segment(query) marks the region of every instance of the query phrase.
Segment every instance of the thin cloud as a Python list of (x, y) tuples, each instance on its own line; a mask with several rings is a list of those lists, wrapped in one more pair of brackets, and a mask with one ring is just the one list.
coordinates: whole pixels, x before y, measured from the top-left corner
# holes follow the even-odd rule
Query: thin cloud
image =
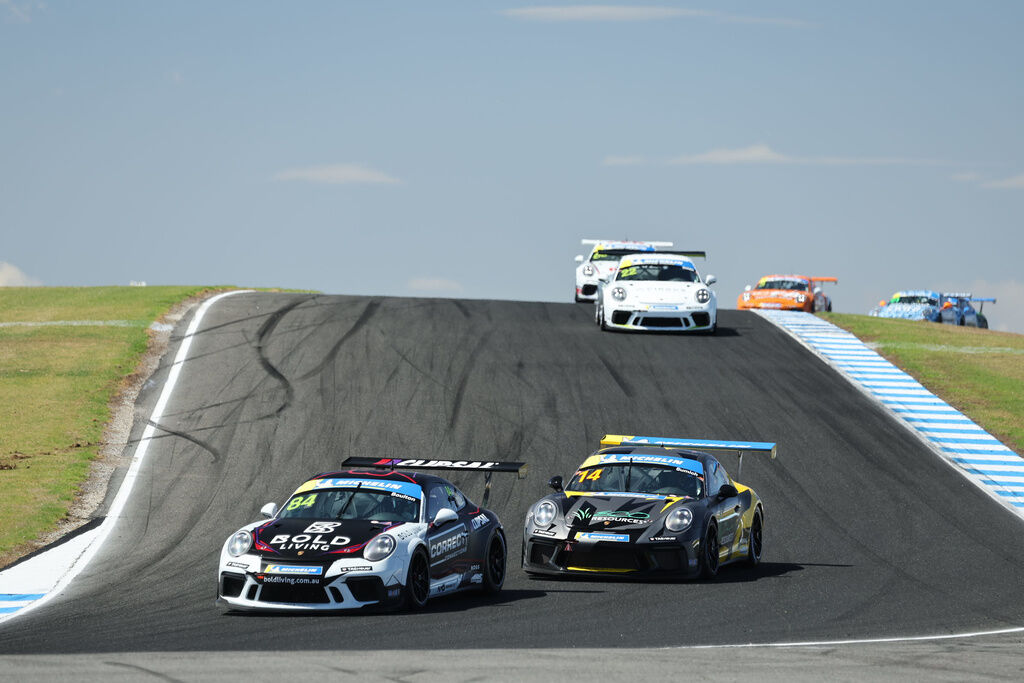
[(43, 283), (27, 275), (17, 267), (12, 264), (5, 262), (0, 262), (0, 287), (15, 287), (38, 286)]
[(639, 22), (683, 18), (702, 18), (731, 23), (763, 24), (794, 27), (808, 27), (808, 22), (783, 18), (757, 17), (731, 14), (710, 10), (688, 9), (659, 6), (585, 5), (573, 6), (538, 6), (504, 10), (500, 13), (512, 18), (540, 22)]
[(1004, 179), (982, 183), (980, 187), (991, 189), (1024, 189), (1024, 174), (1020, 174), (1015, 176)]
[(667, 161), (668, 165), (724, 165), (747, 164), (781, 164), (827, 166), (878, 166), (911, 165), (919, 166), (940, 165), (950, 163), (940, 160), (897, 157), (850, 157), (828, 156), (811, 157), (790, 155), (779, 152), (764, 144), (758, 144), (741, 148), (718, 148), (699, 154), (678, 156)]
[(14, 0), (0, 0), (0, 8), (4, 9), (9, 20), (20, 23), (27, 23), (31, 22), (33, 13), (39, 10), (45, 9), (45, 4), (37, 0), (32, 0), (21, 2), (17, 2)]
[(458, 282), (448, 279), (437, 277), (425, 277), (421, 278), (413, 278), (407, 282), (408, 289), (415, 292), (436, 293), (450, 293), (463, 291), (463, 286)]
[(326, 184), (398, 184), (402, 181), (383, 172), (357, 164), (345, 163), (287, 169), (276, 174), (273, 178), (278, 181), (297, 181)]

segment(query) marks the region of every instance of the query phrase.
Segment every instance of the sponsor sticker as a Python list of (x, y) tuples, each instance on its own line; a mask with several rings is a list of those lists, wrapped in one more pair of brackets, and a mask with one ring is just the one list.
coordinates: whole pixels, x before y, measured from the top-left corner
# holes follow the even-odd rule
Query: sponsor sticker
[(471, 522), (473, 530), (476, 530), (488, 524), (490, 520), (485, 513), (481, 513), (481, 514), (473, 518)]
[(358, 566), (348, 566), (339, 568), (338, 570), (340, 574), (344, 574), (353, 572), (366, 571), (372, 571), (372, 567), (368, 565), (363, 566), (362, 565)]
[(674, 541), (679, 540), (674, 536), (658, 536), (656, 537), (650, 537), (649, 540), (652, 541)]
[(555, 531), (539, 529), (534, 529), (532, 533), (536, 535), (551, 537), (556, 535)]
[(233, 568), (248, 569), (249, 567), (249, 563), (230, 561), (226, 565)]
[(412, 482), (350, 478), (326, 478), (307, 481), (296, 490), (295, 494), (324, 489), (354, 489), (378, 491), (397, 492), (410, 496), (418, 500), (422, 498), (422, 490), (420, 486)]
[(582, 532), (576, 534), (576, 540), (582, 542), (597, 542), (601, 541), (610, 542), (629, 542), (630, 538), (628, 534), (617, 534), (594, 532)]
[(468, 533), (464, 524), (460, 524), (452, 529), (429, 540), (429, 552), (432, 566), (439, 564), (464, 553), (468, 550)]
[(294, 565), (272, 564), (267, 564), (261, 573), (269, 574), (292, 575), (304, 575), (319, 576), (323, 574), (323, 567), (318, 565)]
[(290, 576), (270, 575), (260, 575), (259, 577), (263, 584), (277, 584), (300, 585), (319, 585), (319, 580), (314, 578)]

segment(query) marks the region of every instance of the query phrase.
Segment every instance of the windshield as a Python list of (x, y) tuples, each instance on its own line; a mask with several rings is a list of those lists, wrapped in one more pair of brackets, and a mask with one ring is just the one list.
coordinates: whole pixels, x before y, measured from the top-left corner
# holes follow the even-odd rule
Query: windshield
[(640, 281), (697, 282), (697, 276), (695, 271), (676, 264), (638, 264), (619, 269), (616, 280)]
[(926, 304), (934, 306), (938, 306), (938, 301), (929, 297), (921, 295), (915, 295), (909, 296), (902, 296), (894, 297), (889, 303), (916, 304)]
[(419, 522), (419, 501), (413, 497), (393, 491), (381, 491), (349, 489), (328, 489), (294, 495), (279, 513), (279, 518), (328, 519), (349, 519), (406, 522)]
[(643, 250), (633, 249), (609, 249), (605, 250), (594, 251), (589, 259), (592, 261), (616, 261), (627, 255), (639, 253), (643, 253)]
[(788, 279), (762, 279), (755, 288), (762, 289), (788, 290), (803, 291), (808, 291), (808, 283), (802, 280)]
[(703, 491), (703, 478), (693, 472), (680, 468), (643, 464), (606, 464), (577, 471), (567, 489), (576, 492), (628, 492), (697, 498), (701, 496)]

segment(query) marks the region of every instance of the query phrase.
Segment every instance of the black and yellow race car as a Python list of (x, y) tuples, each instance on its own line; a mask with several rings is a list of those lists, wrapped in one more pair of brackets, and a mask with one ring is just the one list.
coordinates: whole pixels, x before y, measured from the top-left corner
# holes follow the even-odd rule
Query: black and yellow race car
[(573, 574), (659, 578), (714, 577), (721, 566), (734, 562), (759, 563), (764, 549), (764, 505), (752, 488), (732, 480), (713, 453), (734, 453), (741, 458), (744, 453), (776, 454), (776, 443), (723, 441), (608, 435), (601, 442), (606, 446), (586, 459), (563, 488), (562, 476), (554, 476), (548, 484), (556, 491), (532, 505), (525, 519), (522, 566), (530, 574), (566, 575)]

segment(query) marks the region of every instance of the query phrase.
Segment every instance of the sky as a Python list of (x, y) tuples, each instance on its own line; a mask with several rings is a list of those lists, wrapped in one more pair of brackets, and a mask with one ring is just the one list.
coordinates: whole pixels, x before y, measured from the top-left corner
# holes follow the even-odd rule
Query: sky
[(720, 308), (732, 308), (744, 286), (771, 272), (839, 277), (829, 289), (837, 312), (864, 313), (898, 289), (957, 290), (999, 298), (984, 308), (992, 328), (1024, 333), (1024, 40), (1024, 3), (1011, 0), (705, 1), (524, 2), (513, 0), (270, 2), (0, 1), (0, 285), (218, 284), (315, 289), (326, 293), (570, 301), (580, 238), (668, 240), (682, 248), (708, 251), (700, 271), (716, 275)]

